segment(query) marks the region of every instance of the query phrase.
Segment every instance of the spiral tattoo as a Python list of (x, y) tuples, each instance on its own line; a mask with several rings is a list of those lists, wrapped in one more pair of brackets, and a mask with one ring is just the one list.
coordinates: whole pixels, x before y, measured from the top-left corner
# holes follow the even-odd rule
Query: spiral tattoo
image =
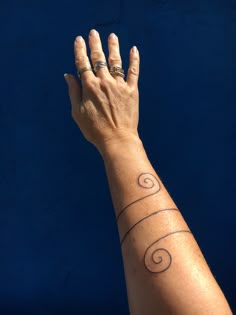
[(145, 189), (149, 189), (156, 188), (156, 190), (150, 194), (144, 196), (134, 201), (129, 204), (119, 212), (116, 219), (118, 221), (122, 213), (129, 207), (135, 203), (148, 197), (158, 193), (160, 191), (161, 187), (159, 182), (157, 178), (151, 174), (149, 173), (142, 173), (138, 178), (138, 185), (143, 188)]
[[(160, 238), (151, 244), (146, 250), (144, 254), (144, 264), (146, 268), (149, 272), (157, 274), (165, 271), (171, 267), (172, 261), (172, 257), (169, 251), (165, 248), (159, 247), (159, 242), (165, 238), (177, 233), (192, 233), (188, 230), (181, 230), (179, 231), (171, 232)], [(128, 208), (135, 203), (148, 197), (158, 193), (161, 188), (159, 181), (156, 177), (149, 173), (142, 173), (138, 178), (137, 182), (139, 186), (145, 189), (151, 189), (155, 191), (148, 194), (132, 202), (122, 209), (119, 213), (117, 217), (117, 222), (123, 212)], [(121, 246), (128, 235), (137, 225), (151, 217), (160, 213), (168, 211), (180, 211), (176, 208), (171, 208), (169, 209), (163, 209), (155, 211), (143, 218), (134, 223), (122, 237), (121, 242)]]
[(163, 239), (171, 235), (178, 233), (192, 233), (188, 230), (179, 230), (181, 231), (177, 231), (170, 233), (169, 233), (151, 244), (146, 250), (144, 256), (144, 264), (147, 270), (152, 273), (160, 273), (166, 271), (171, 265), (172, 261), (172, 257), (169, 251), (163, 248), (159, 248), (157, 243)]

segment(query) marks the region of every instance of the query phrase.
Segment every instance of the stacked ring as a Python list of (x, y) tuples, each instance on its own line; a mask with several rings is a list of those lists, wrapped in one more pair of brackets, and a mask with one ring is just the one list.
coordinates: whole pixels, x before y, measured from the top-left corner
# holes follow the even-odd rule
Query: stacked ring
[(123, 78), (125, 77), (124, 71), (122, 67), (119, 65), (112, 65), (110, 69), (110, 73), (111, 75), (120, 76)]

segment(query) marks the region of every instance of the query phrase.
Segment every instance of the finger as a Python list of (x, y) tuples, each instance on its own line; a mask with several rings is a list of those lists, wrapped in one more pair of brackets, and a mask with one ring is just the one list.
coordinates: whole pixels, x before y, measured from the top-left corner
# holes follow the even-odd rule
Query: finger
[[(77, 36), (74, 43), (74, 47), (75, 63), (77, 68), (77, 72), (81, 71), (79, 70), (86, 67), (91, 67), (91, 65), (89, 59), (87, 55), (87, 50), (86, 45), (84, 40), (81, 36)], [(94, 79), (95, 77), (94, 73), (91, 71), (86, 71), (81, 74), (81, 80), (86, 81), (88, 81)]]
[[(113, 33), (112, 32), (108, 38), (108, 44), (109, 56), (108, 60), (110, 68), (113, 66), (118, 66), (122, 68), (122, 62), (120, 54), (119, 40), (117, 36)], [(124, 80), (121, 76), (115, 75), (112, 76), (117, 80), (124, 81)]]
[(68, 86), (68, 91), (71, 103), (72, 109), (72, 111), (76, 111), (79, 107), (82, 101), (82, 90), (78, 81), (73, 75), (69, 74), (64, 74), (64, 76)]
[(130, 51), (130, 62), (127, 77), (127, 83), (130, 87), (134, 87), (137, 86), (139, 77), (140, 65), (140, 55), (135, 45)]
[[(91, 54), (90, 56), (94, 67), (96, 62), (99, 61), (106, 61), (106, 58), (103, 51), (102, 46), (102, 45), (99, 34), (96, 30), (94, 30), (94, 29), (90, 31), (89, 38), (89, 43)], [(101, 78), (110, 76), (110, 74), (108, 69), (105, 65), (105, 67), (103, 67), (97, 71), (96, 76)]]

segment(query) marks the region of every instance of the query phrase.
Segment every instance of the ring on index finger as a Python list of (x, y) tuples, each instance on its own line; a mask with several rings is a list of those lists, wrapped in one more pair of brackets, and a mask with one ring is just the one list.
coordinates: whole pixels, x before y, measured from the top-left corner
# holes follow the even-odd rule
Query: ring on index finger
[(80, 69), (78, 69), (77, 74), (79, 78), (80, 80), (81, 78), (82, 73), (84, 73), (86, 71), (93, 71), (90, 65), (89, 67), (88, 67), (84, 67)]

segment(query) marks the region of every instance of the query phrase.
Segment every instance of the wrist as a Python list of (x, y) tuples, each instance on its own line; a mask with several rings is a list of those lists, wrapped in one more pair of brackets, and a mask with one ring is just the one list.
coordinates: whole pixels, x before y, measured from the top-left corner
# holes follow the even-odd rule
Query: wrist
[(118, 138), (113, 139), (110, 141), (104, 142), (98, 149), (104, 161), (105, 160), (109, 160), (121, 155), (126, 155), (132, 152), (132, 153), (144, 151), (143, 143), (142, 142), (138, 134), (131, 134), (127, 135), (124, 135)]

